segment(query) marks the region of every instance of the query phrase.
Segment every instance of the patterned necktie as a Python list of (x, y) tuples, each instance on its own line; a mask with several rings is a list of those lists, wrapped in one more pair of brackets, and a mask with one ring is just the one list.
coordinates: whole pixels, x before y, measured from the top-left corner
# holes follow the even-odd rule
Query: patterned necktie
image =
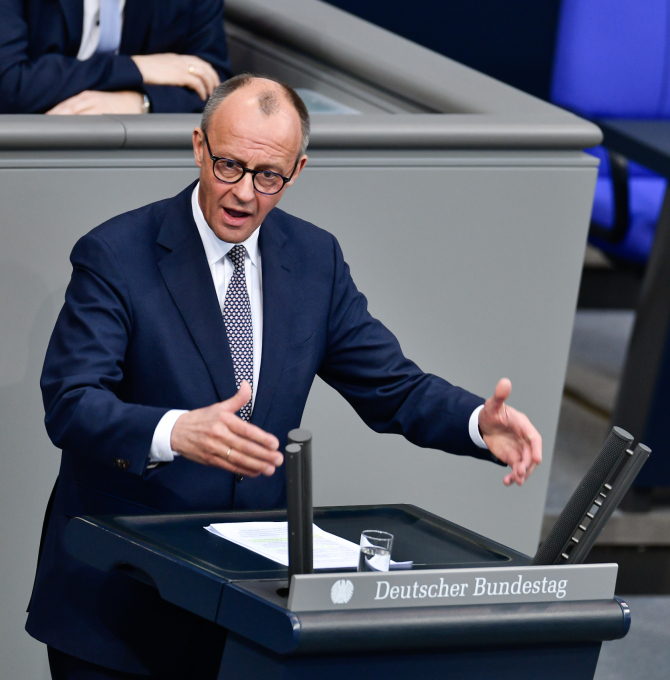
[(100, 4), (99, 23), (99, 41), (96, 53), (102, 54), (116, 52), (119, 48), (122, 30), (121, 15), (119, 9), (119, 0), (101, 0)]
[[(253, 340), (251, 311), (245, 273), (245, 246), (238, 244), (231, 249), (227, 255), (234, 267), (234, 272), (228, 286), (224, 304), (223, 317), (231, 352), (237, 389), (240, 388), (242, 380), (247, 380), (253, 389)], [(252, 405), (251, 399), (238, 413), (241, 418), (248, 421), (251, 417)]]

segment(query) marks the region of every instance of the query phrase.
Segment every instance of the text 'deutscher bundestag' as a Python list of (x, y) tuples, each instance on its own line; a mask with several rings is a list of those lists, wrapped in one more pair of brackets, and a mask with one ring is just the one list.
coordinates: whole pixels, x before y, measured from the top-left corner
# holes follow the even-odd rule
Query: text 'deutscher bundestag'
[(614, 595), (618, 566), (614, 564), (589, 564), (583, 565), (511, 567), (471, 569), (419, 570), (400, 572), (317, 574), (295, 576), (291, 586), (288, 608), (294, 612), (413, 607), (457, 606), (487, 604), (556, 602), (611, 599)]

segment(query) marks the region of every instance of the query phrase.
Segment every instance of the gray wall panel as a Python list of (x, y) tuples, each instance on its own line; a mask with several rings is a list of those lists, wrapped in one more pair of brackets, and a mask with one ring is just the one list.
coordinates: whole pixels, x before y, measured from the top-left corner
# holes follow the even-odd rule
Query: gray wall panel
[[(480, 393), (489, 394), (499, 376), (508, 375), (516, 387), (511, 402), (529, 413), (545, 437), (545, 464), (524, 489), (504, 489), (500, 468), (412, 447), (399, 437), (375, 435), (362, 425), (345, 401), (317, 380), (303, 421), (315, 434), (315, 499), (318, 504), (403, 501), (417, 504), (525, 552), (533, 552), (538, 538), (595, 175), (594, 162), (582, 154), (540, 154), (455, 152), (442, 154), (313, 152), (311, 165), (283, 200), (282, 207), (337, 234), (356, 281), (369, 298), (371, 311), (396, 332), (406, 353), (424, 368)], [(187, 156), (161, 159), (162, 168), (150, 167), (157, 154), (137, 152), (114, 159), (115, 168), (71, 152), (68, 158), (53, 156), (42, 170), (38, 158), (16, 169), (7, 157), (0, 172), (0, 355), (0, 456), (4, 467), (0, 482), (0, 576), (0, 676), (12, 678), (46, 678), (44, 649), (23, 631), (45, 505), (57, 471), (59, 455), (46, 438), (38, 381), (45, 350), (70, 274), (69, 253), (77, 238), (108, 217), (178, 192), (197, 175)], [(383, 170), (388, 162), (404, 164), (401, 169)]]

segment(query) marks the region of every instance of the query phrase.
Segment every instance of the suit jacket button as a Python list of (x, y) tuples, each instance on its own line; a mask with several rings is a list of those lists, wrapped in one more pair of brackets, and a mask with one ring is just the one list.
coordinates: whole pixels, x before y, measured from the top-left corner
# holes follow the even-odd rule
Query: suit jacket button
[(242, 482), (244, 480), (244, 476), (240, 474), (239, 473), (236, 477), (237, 482)]
[(126, 470), (130, 467), (130, 463), (129, 460), (125, 459), (117, 458), (114, 462), (115, 467), (116, 467), (122, 470)]

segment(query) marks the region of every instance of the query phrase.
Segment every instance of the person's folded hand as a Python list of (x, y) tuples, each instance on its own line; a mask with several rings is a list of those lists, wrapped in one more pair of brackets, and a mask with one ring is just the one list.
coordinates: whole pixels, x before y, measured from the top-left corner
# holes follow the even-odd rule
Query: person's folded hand
[(148, 85), (166, 85), (187, 87), (195, 91), (204, 102), (220, 82), (218, 74), (208, 62), (196, 56), (170, 53), (163, 54), (137, 55), (131, 57), (140, 71), (144, 83)]
[(64, 115), (141, 114), (143, 110), (143, 97), (140, 93), (133, 91), (121, 91), (111, 92), (86, 90), (61, 102), (46, 113), (50, 115)]

